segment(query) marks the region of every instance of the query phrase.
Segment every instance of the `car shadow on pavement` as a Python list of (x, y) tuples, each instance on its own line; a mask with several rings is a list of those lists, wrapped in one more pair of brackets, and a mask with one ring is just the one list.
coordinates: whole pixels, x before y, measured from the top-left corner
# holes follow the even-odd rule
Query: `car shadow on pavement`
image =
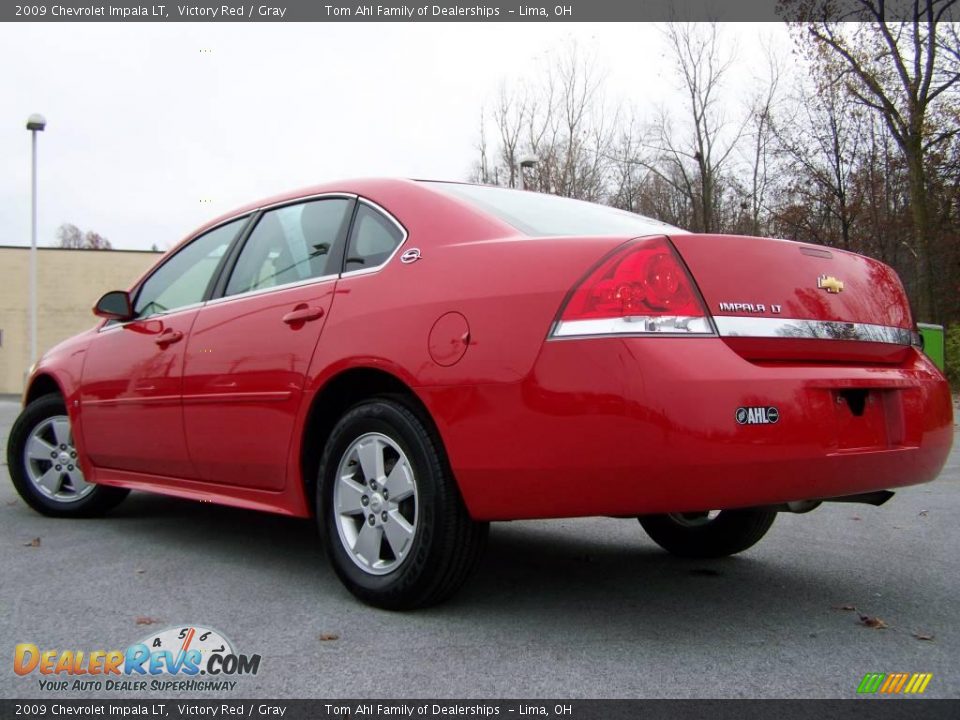
[[(493, 523), (488, 547), (477, 573), (455, 597), (439, 607), (421, 611), (421, 617), (481, 619), (487, 615), (494, 633), (556, 613), (564, 632), (615, 633), (652, 638), (668, 633), (673, 642), (679, 635), (694, 641), (703, 632), (743, 632), (748, 643), (751, 629), (789, 626), (792, 613), (814, 610), (822, 617), (844, 617), (834, 606), (847, 598), (866, 596), (871, 589), (869, 579), (855, 573), (845, 575), (796, 561), (776, 548), (764, 552), (762, 545), (737, 557), (706, 561), (683, 560), (666, 554), (645, 537), (636, 520), (592, 519), (588, 520)], [(155, 543), (170, 550), (237, 567), (237, 571), (281, 573), (284, 581), (326, 596), (332, 603), (356, 603), (339, 584), (326, 559), (313, 521), (138, 493), (105, 519), (129, 540)]]

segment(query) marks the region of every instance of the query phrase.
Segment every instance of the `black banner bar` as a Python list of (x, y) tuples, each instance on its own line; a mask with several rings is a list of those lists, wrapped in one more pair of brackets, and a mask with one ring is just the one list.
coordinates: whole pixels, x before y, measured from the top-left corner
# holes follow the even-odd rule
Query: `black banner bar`
[[(611, 22), (679, 20), (684, 21), (766, 21), (824, 19), (855, 21), (872, 21), (871, 8), (882, 6), (888, 20), (909, 19), (913, 5), (911, 0), (788, 0), (559, 0), (532, 0), (528, 2), (495, 0), (457, 1), (379, 0), (352, 2), (345, 0), (268, 0), (264, 2), (237, 0), (218, 2), (185, 0), (156, 2), (129, 0), (25, 0), (0, 6), (0, 21), (83, 22), (527, 22)], [(945, 20), (958, 19), (960, 10), (949, 8)]]
[(238, 718), (301, 720), (364, 719), (368, 720), (482, 718), (535, 720), (541, 718), (584, 720), (669, 720), (708, 717), (712, 720), (829, 720), (844, 718), (860, 718), (872, 720), (953, 720), (960, 716), (960, 700), (929, 700), (893, 697), (885, 699), (818, 700), (404, 700), (208, 700), (183, 699), (107, 700), (0, 700), (0, 719), (49, 720), (68, 718), (163, 718), (170, 720), (229, 719)]

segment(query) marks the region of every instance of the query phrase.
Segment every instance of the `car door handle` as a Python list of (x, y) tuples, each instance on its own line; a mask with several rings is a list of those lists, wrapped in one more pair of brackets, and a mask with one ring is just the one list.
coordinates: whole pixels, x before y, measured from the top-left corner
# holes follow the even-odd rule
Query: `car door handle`
[(184, 336), (182, 332), (177, 330), (170, 330), (168, 329), (155, 338), (154, 342), (162, 348), (182, 340)]
[(282, 318), (283, 322), (292, 325), (314, 320), (323, 317), (324, 311), (322, 307), (299, 306), (297, 308), (285, 314)]

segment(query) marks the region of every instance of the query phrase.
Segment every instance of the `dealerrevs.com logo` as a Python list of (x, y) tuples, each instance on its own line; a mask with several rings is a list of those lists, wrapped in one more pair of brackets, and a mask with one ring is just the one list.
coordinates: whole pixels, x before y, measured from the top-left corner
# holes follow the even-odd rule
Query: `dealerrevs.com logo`
[(237, 686), (236, 676), (257, 675), (261, 660), (260, 654), (246, 655), (235, 652), (231, 643), (219, 631), (194, 625), (183, 625), (153, 633), (123, 650), (94, 650), (42, 649), (34, 643), (19, 643), (14, 648), (14, 672), (21, 676), (38, 675), (38, 688), (46, 692), (81, 691), (139, 692), (146, 691), (231, 691)]

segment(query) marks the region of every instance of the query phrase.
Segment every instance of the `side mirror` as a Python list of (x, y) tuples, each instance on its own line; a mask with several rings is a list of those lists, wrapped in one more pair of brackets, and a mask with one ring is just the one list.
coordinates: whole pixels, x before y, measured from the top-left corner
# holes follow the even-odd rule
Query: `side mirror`
[(96, 304), (93, 311), (96, 316), (114, 320), (126, 321), (134, 318), (134, 312), (130, 296), (127, 291), (110, 291), (103, 295)]

